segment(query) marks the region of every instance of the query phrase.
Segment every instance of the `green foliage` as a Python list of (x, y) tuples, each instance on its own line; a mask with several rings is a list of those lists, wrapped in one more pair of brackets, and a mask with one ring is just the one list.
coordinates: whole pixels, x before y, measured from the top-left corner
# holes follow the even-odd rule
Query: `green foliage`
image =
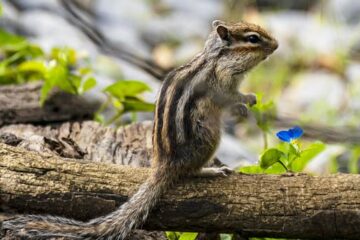
[(142, 112), (150, 112), (154, 111), (155, 105), (147, 102), (143, 100), (140, 96), (143, 93), (151, 90), (148, 85), (142, 82), (133, 80), (119, 81), (111, 85), (104, 89), (104, 92), (108, 95), (108, 99), (106, 106), (110, 104), (116, 109), (116, 113), (106, 124), (111, 124), (119, 120), (122, 115), (129, 112), (133, 113), (141, 111)]
[(309, 161), (315, 157), (325, 149), (325, 145), (321, 142), (315, 142), (308, 145), (305, 149), (301, 149), (299, 142), (297, 141), (285, 142), (281, 143), (272, 148), (265, 149), (261, 155), (260, 158), (259, 164), (250, 166), (245, 166), (240, 168), (239, 171), (243, 173), (254, 174), (264, 173), (273, 174), (278, 174), (288, 172), (302, 172), (305, 168)]
[(231, 234), (220, 234), (220, 240), (232, 240), (233, 239), (233, 235)]
[(198, 234), (199, 233), (185, 232), (166, 232), (167, 239), (170, 240), (195, 240), (197, 238)]
[(302, 172), (311, 159), (315, 157), (325, 149), (325, 144), (320, 142), (316, 142), (311, 144), (306, 148), (302, 151), (296, 143), (282, 143), (278, 145), (274, 148), (267, 149), (263, 152), (261, 156), (259, 165), (247, 166), (240, 168), (239, 172), (246, 173), (270, 173), (274, 174), (288, 172), (286, 171), (295, 172)]
[(329, 168), (329, 172), (332, 173), (337, 173), (339, 168), (339, 165), (335, 156), (333, 156), (330, 160)]
[[(80, 95), (96, 86), (96, 80), (92, 75), (92, 70), (85, 59), (80, 58), (75, 50), (70, 48), (53, 48), (49, 54), (45, 54), (38, 46), (27, 41), (25, 38), (0, 30), (0, 56), (2, 56), (0, 63), (0, 84), (20, 84), (32, 81), (45, 81), (41, 90), (40, 104), (43, 104), (53, 89), (56, 88), (71, 94)], [(101, 108), (96, 115), (95, 119), (101, 122), (105, 122), (104, 117), (100, 114), (109, 106), (116, 108), (116, 115), (107, 122), (112, 123), (119, 120), (122, 115), (129, 112), (133, 114), (133, 119), (135, 119), (135, 112), (142, 111), (154, 111), (154, 104), (143, 101), (140, 96), (143, 92), (152, 90), (145, 83), (133, 80), (131, 81), (119, 81), (105, 88), (104, 93), (108, 96), (108, 100)]]
[(326, 146), (324, 143), (318, 141), (313, 143), (308, 146), (303, 150), (302, 150), (300, 155), (295, 157), (292, 161), (289, 167), (290, 170), (294, 172), (302, 172), (310, 161), (312, 159), (325, 150)]
[(359, 173), (358, 164), (359, 166), (360, 150), (360, 146), (354, 146), (351, 150), (351, 156), (350, 154), (349, 164), (348, 169), (349, 167), (349, 172), (355, 174)]
[[(54, 48), (51, 53), (51, 59), (45, 67), (44, 71), (42, 76), (45, 81), (41, 93), (41, 103), (43, 104), (51, 90), (56, 87), (66, 92), (77, 95), (82, 94), (92, 88), (96, 85), (96, 81), (91, 75), (91, 70), (85, 67), (81, 68), (76, 68), (77, 60), (76, 52), (72, 49), (66, 48)], [(36, 64), (34, 66), (36, 69)]]
[(259, 166), (261, 165), (251, 165), (249, 166), (245, 166), (240, 168), (238, 171), (242, 173), (251, 174), (260, 174), (264, 172), (264, 170)]
[(126, 81), (119, 81), (107, 87), (104, 91), (111, 94), (114, 97), (122, 101), (126, 99), (126, 97), (130, 97), (135, 96), (146, 91), (150, 91), (151, 90), (147, 85), (142, 82), (133, 80), (132, 81), (128, 80)]
[(258, 164), (247, 166), (242, 167), (237, 170), (241, 173), (252, 174), (280, 174), (285, 173), (287, 172), (283, 165), (278, 162), (276, 162), (268, 168), (266, 169), (260, 168), (262, 167)]
[(19, 69), (18, 66), (28, 60), (45, 56), (43, 52), (38, 46), (28, 43), (25, 38), (20, 37), (9, 33), (0, 29), (0, 54), (1, 58), (0, 65), (0, 84), (17, 84), (26, 82), (34, 80), (38, 80), (39, 76), (36, 74), (31, 74), (31, 72)]
[(25, 38), (0, 30), (0, 54), (4, 57), (0, 64), (0, 84), (19, 84), (31, 81), (43, 80), (44, 82), (41, 92), (40, 102), (43, 104), (52, 89), (56, 87), (66, 92), (73, 94), (81, 94), (91, 89), (96, 85), (96, 81), (91, 75), (91, 70), (87, 67), (80, 67), (75, 50), (68, 48), (54, 48), (49, 55), (45, 55), (43, 51), (36, 45), (29, 43)]
[(262, 169), (266, 169), (278, 162), (280, 163), (282, 158), (286, 157), (285, 156), (285, 154), (281, 151), (275, 148), (272, 148), (265, 150), (265, 152), (261, 155), (260, 160), (260, 166)]
[(165, 232), (166, 236), (168, 240), (178, 240), (178, 239), (180, 235), (180, 233), (178, 232)]
[(269, 116), (274, 116), (276, 111), (276, 107), (273, 101), (263, 102), (263, 98), (262, 94), (257, 94), (256, 99), (257, 97), (257, 103), (250, 108), (250, 109), (254, 116), (256, 120), (258, 127), (263, 131), (267, 133), (270, 131), (270, 121)]
[(271, 120), (273, 116), (275, 116), (276, 111), (276, 107), (273, 101), (263, 102), (263, 97), (261, 94), (257, 94), (256, 99), (257, 99), (257, 103), (250, 108), (250, 110), (255, 118), (256, 120), (257, 125), (262, 132), (263, 136), (264, 144), (264, 149), (266, 149), (268, 144), (267, 138), (267, 134), (270, 132), (271, 124)]

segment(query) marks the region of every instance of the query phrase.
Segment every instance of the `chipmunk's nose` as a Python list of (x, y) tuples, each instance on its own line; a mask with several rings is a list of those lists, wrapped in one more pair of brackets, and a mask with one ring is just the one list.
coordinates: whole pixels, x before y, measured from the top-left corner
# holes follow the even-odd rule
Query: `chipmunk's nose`
[(278, 47), (278, 42), (274, 39), (272, 39), (266, 43), (266, 47), (265, 47), (267, 55), (269, 55), (273, 53)]
[(275, 51), (278, 47), (279, 45), (276, 39), (273, 39), (273, 51)]

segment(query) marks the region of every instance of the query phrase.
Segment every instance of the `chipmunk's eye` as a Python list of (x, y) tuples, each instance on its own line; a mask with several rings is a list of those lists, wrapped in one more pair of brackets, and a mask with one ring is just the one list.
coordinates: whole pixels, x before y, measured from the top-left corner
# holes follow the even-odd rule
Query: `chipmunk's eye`
[(254, 35), (250, 35), (245, 38), (247, 42), (253, 43), (256, 44), (254, 43), (259, 43), (261, 40), (257, 35), (253, 34)]

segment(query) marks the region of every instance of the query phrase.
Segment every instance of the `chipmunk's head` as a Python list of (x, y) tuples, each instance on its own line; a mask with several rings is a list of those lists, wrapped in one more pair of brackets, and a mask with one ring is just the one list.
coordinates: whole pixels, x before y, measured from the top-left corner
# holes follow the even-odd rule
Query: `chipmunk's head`
[(226, 67), (228, 74), (230, 70), (234, 74), (244, 73), (265, 59), (277, 49), (278, 45), (277, 41), (266, 31), (257, 25), (244, 22), (232, 23), (226, 23), (216, 19), (212, 24), (213, 26), (213, 30), (208, 41), (207, 40), (206, 48), (211, 52), (218, 55), (218, 65), (225, 70)]

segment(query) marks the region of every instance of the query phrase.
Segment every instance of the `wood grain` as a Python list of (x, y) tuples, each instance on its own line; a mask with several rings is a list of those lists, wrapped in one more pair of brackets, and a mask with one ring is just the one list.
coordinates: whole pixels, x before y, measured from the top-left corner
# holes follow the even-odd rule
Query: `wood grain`
[[(294, 175), (248, 175), (234, 174), (225, 178), (192, 178), (178, 184), (165, 195), (144, 226), (145, 229), (211, 232), (240, 232), (245, 236), (257, 236), (317, 239), (360, 239), (360, 175), (340, 174), (326, 176)], [(151, 169), (135, 168), (111, 164), (77, 161), (51, 156), (44, 156), (18, 148), (0, 144), (0, 197), (2, 210), (7, 212), (55, 214), (82, 220), (87, 220), (113, 211), (138, 189), (139, 185), (149, 176)]]

